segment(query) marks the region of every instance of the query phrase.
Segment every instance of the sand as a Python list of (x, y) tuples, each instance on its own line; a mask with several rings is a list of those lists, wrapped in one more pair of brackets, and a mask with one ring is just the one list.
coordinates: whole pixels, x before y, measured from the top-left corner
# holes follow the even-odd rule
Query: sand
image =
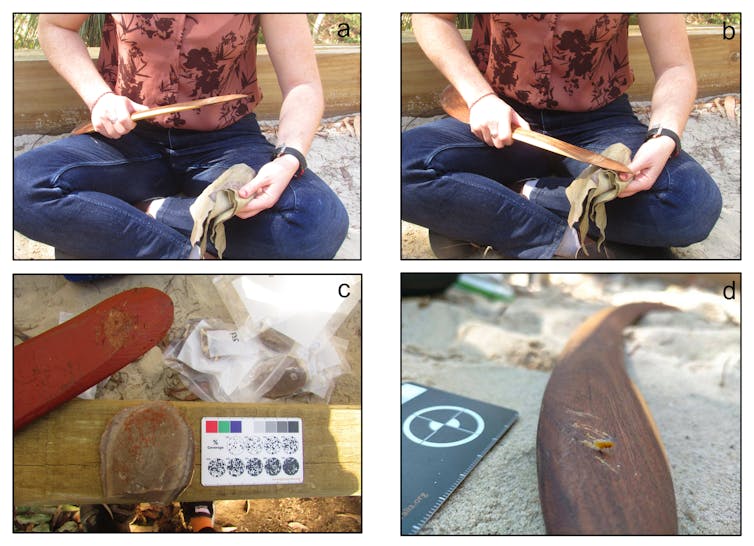
[(625, 331), (626, 365), (630, 376), (644, 396), (656, 422), (669, 459), (675, 488), (680, 534), (736, 534), (741, 532), (741, 372), (740, 299), (729, 302), (720, 296), (720, 288), (727, 282), (724, 275), (713, 279), (697, 275), (696, 282), (710, 281), (714, 290), (627, 275), (550, 275), (552, 284), (539, 290), (524, 285), (512, 302), (495, 302), (453, 287), (440, 296), (402, 299), (402, 378), (517, 410), (521, 416), (511, 430), (484, 458), (421, 531), (428, 534), (544, 534), (536, 474), (536, 431), (542, 395), (554, 362), (570, 334), (588, 316), (607, 305), (639, 301), (661, 301), (681, 308), (679, 313), (652, 313)]

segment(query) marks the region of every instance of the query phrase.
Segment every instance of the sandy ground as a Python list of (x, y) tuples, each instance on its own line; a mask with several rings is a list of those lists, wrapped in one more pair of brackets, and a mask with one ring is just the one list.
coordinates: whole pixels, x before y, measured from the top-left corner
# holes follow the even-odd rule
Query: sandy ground
[[(165, 291), (175, 303), (174, 323), (165, 340), (173, 339), (181, 334), (188, 320), (198, 318), (215, 318), (231, 322), (231, 317), (219, 298), (211, 276), (197, 275), (123, 275), (93, 282), (72, 283), (57, 275), (15, 275), (14, 280), (13, 302), (14, 344), (43, 332), (59, 323), (59, 312), (78, 313), (110, 296), (133, 287), (150, 286)], [(228, 530), (294, 532), (301, 531), (324, 532), (351, 532), (361, 530), (361, 497), (252, 500), (247, 504), (243, 501), (220, 501), (216, 503), (216, 526)], [(98, 388), (97, 397), (109, 399), (158, 399), (169, 400), (196, 399), (187, 390), (179, 375), (164, 364), (161, 348), (167, 345), (165, 341), (161, 345), (115, 374), (103, 385)], [(361, 405), (361, 305), (357, 304), (335, 334), (348, 342), (346, 358), (351, 371), (337, 378), (330, 404)], [(297, 397), (300, 402), (323, 403), (310, 397)], [(154, 522), (141, 525), (152, 529)], [(143, 510), (147, 512), (153, 508), (148, 505)]]
[[(324, 120), (316, 135), (307, 158), (308, 166), (330, 185), (343, 202), (349, 215), (350, 226), (346, 239), (334, 259), (359, 259), (361, 240), (361, 168), (360, 115), (356, 114)], [(54, 259), (54, 248), (30, 239), (14, 231), (14, 259)], [(14, 156), (49, 142), (63, 138), (68, 135), (42, 135), (29, 134), (14, 137)], [(263, 121), (259, 123), (266, 137), (274, 142), (276, 123)]]
[[(506, 281), (520, 285), (512, 302), (493, 301), (454, 287), (439, 296), (402, 298), (402, 378), (517, 410), (520, 418), (502, 440), (488, 453), (421, 531), (426, 534), (540, 534), (545, 532), (538, 495), (536, 464), (536, 430), (542, 396), (551, 370), (569, 335), (590, 315), (605, 306), (636, 301), (660, 301), (682, 309), (679, 313), (652, 313), (625, 330), (625, 359), (629, 374), (642, 393), (654, 417), (669, 458), (677, 502), (680, 534), (737, 534), (741, 532), (741, 368), (740, 293), (735, 301), (725, 301), (719, 291), (733, 276), (678, 275), (659, 280), (651, 276), (549, 274), (533, 279), (526, 275), (506, 275)], [(540, 279), (550, 280), (550, 284), (536, 288)]]
[[(703, 166), (717, 183), (723, 196), (723, 207), (720, 218), (709, 236), (705, 241), (686, 247), (673, 249), (673, 253), (677, 258), (694, 259), (738, 259), (741, 255), (741, 133), (740, 96), (735, 94), (736, 106), (733, 112), (735, 119), (731, 119), (722, 105), (721, 97), (712, 97), (699, 100), (690, 117), (683, 135), (683, 148)], [(402, 226), (402, 257), (408, 259), (431, 259), (435, 257), (430, 247), (426, 228), (403, 221)], [(436, 118), (402, 118), (403, 130), (426, 123)], [(642, 122), (647, 122), (648, 102), (634, 102), (633, 106)]]

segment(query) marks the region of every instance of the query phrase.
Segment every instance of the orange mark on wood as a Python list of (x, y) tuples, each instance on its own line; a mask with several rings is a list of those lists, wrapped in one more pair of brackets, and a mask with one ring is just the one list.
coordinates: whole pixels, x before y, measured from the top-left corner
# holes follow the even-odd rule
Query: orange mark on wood
[(582, 444), (594, 450), (604, 453), (604, 450), (612, 448), (614, 445), (614, 440), (607, 438), (600, 439), (594, 439), (586, 440), (582, 441)]
[(127, 313), (117, 309), (113, 309), (108, 312), (108, 315), (103, 324), (103, 335), (106, 342), (115, 349), (119, 349), (124, 346), (131, 336), (135, 326), (135, 322), (134, 317)]

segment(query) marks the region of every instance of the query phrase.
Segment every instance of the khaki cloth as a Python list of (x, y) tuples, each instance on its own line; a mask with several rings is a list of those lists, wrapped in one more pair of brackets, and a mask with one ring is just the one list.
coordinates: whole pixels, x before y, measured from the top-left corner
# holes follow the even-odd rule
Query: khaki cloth
[[(607, 225), (607, 218), (605, 204), (617, 197), (620, 192), (628, 185), (629, 181), (622, 181), (617, 172), (592, 165), (583, 171), (569, 186), (566, 190), (566, 194), (571, 205), (568, 221), (569, 227), (577, 223), (582, 250), (588, 255), (584, 243), (591, 220), (600, 231), (600, 236), (597, 242), (597, 249), (600, 249), (605, 240), (605, 229)], [(631, 156), (631, 150), (622, 143), (615, 143), (602, 152), (602, 155), (625, 164), (629, 163)]]
[(191, 217), (195, 220), (190, 240), (193, 246), (200, 242), (201, 257), (205, 254), (208, 238), (214, 245), (221, 259), (226, 247), (224, 223), (235, 215), (237, 211), (247, 205), (255, 197), (241, 198), (237, 192), (240, 188), (253, 179), (256, 174), (255, 170), (244, 163), (234, 165), (228, 169), (202, 192), (190, 208)]

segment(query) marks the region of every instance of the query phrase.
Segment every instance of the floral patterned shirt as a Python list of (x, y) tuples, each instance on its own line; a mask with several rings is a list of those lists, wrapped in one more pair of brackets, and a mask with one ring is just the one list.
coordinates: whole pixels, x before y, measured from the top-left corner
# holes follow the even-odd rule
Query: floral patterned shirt
[(629, 65), (628, 52), (628, 14), (481, 14), (474, 18), (470, 48), (471, 55), (480, 70), (498, 94), (537, 108), (570, 111), (588, 111), (602, 107), (622, 95), (633, 82), (633, 73)]
[(156, 117), (150, 120), (160, 126), (209, 131), (224, 128), (250, 113), (263, 97), (257, 81), (256, 56), (259, 14), (111, 14), (106, 18), (98, 63), (99, 70), (114, 92), (151, 107), (233, 93), (248, 94), (249, 98)]

